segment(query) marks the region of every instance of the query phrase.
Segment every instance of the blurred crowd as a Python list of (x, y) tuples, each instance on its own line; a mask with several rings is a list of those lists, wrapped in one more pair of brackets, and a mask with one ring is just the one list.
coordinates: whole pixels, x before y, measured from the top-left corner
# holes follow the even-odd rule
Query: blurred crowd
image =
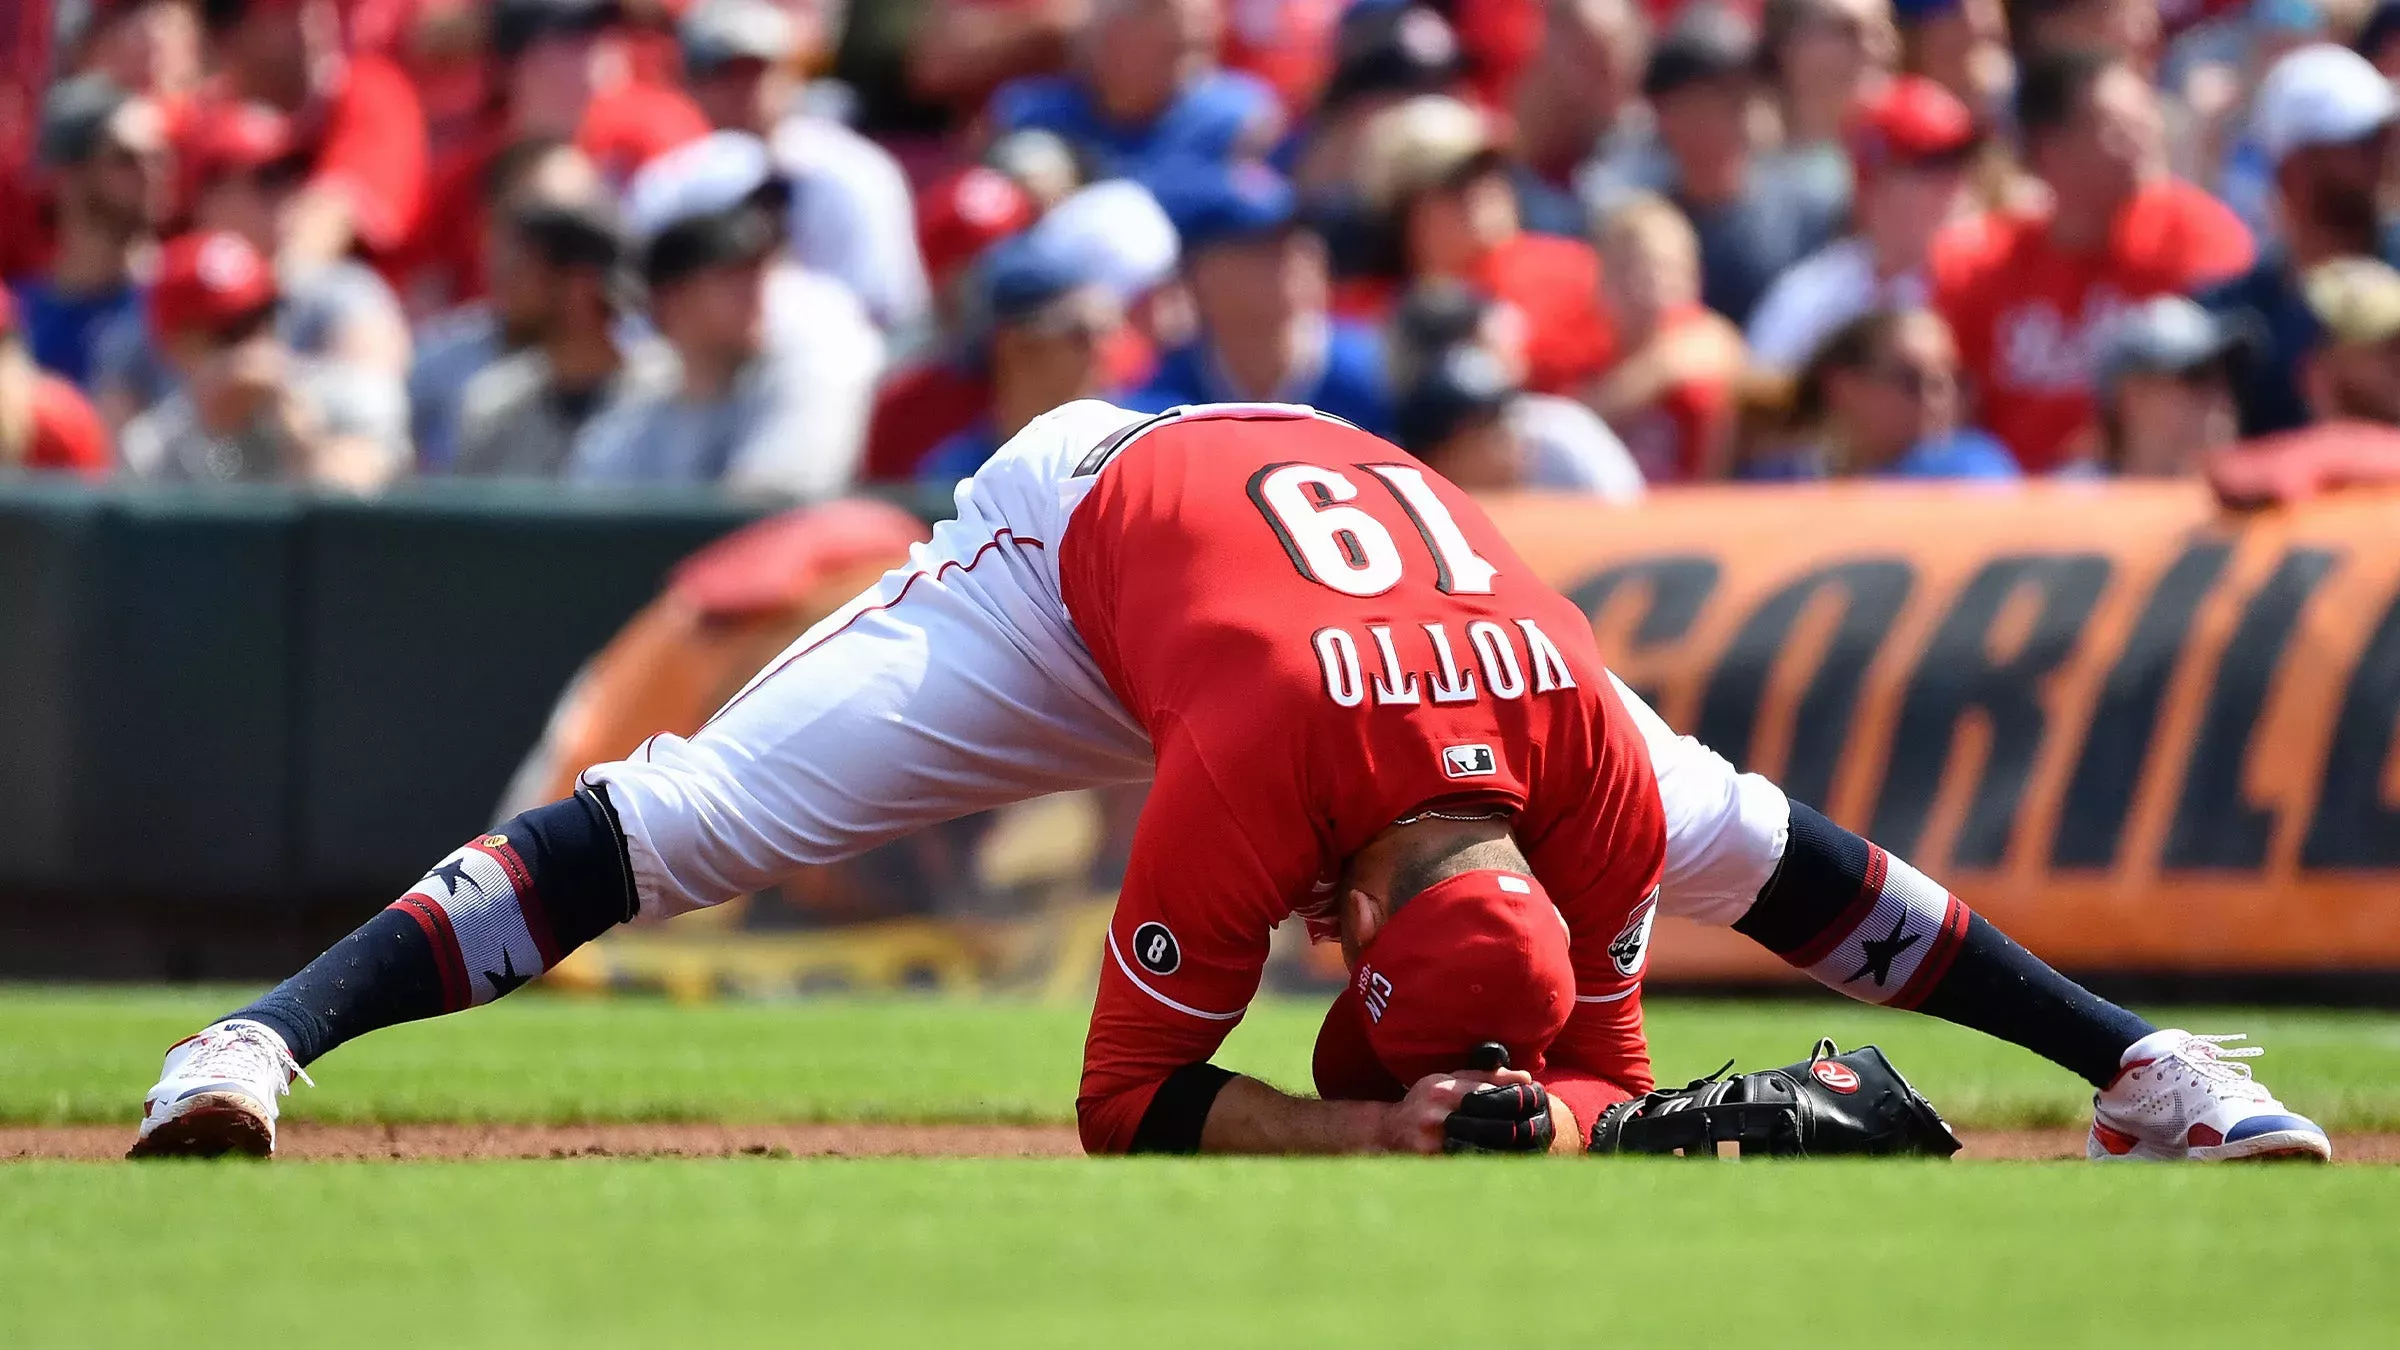
[(1083, 395), (1151, 409), (1198, 401), (1304, 401), (1391, 437), (1469, 488), (1550, 487), (1628, 499), (1661, 482), (1873, 476), (2188, 475), (2210, 449), (2318, 421), (2400, 422), (2400, 207), (2392, 195), (2400, 0), (900, 0), (36, 0), (28, 104), (0, 136), (0, 464), (158, 480), (271, 480), (367, 492), (415, 475), (724, 486), (817, 497), (866, 481), (955, 481), (1041, 411)]

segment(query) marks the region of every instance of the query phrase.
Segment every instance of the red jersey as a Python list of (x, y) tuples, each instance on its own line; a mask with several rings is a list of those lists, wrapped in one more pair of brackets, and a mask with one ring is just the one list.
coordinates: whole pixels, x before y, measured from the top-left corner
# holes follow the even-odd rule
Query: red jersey
[(2189, 183), (2170, 179), (2140, 190), (2119, 214), (2105, 247), (2088, 253), (2068, 253), (2051, 242), (2048, 217), (1992, 214), (1961, 221), (1935, 237), (1929, 265), (1934, 304), (1953, 328), (1964, 369), (1976, 379), (1978, 422), (2008, 446), (2028, 473), (2046, 473), (2067, 460), (2071, 438), (2092, 419), (2091, 380), (2099, 334), (2127, 306), (2165, 293), (2187, 293), (2247, 269), (2254, 250), (2247, 229), (2227, 206)]
[(364, 249), (380, 256), (400, 247), (416, 229), (427, 189), (426, 123), (413, 85), (398, 65), (380, 56), (361, 54), (349, 59), (322, 112), (312, 173), (314, 183), (339, 187), (350, 200), (355, 232)]
[[(1734, 384), (1739, 372), (1739, 336), (1728, 331), (1723, 341), (1729, 352), (1721, 370), (1711, 370), (1698, 361), (1683, 363), (1695, 372), (1667, 383), (1654, 400), (1642, 407), (1612, 411), (1607, 420), (1650, 483), (1685, 482), (1715, 477), (1734, 434), (1737, 412)], [(1727, 327), (1726, 320), (1695, 304), (1663, 315), (1656, 341), (1671, 344), (1689, 334), (1695, 341), (1709, 341), (1714, 335), (1707, 330)]]
[[(431, 313), (480, 298), (488, 292), (486, 241), (489, 227), (485, 178), (494, 159), (515, 137), (505, 125), (494, 125), (445, 153), (436, 166), (429, 195), (431, 205), (400, 267), (401, 289), (413, 312)], [(708, 133), (709, 125), (694, 103), (677, 91), (629, 82), (595, 96), (586, 108), (574, 141), (614, 189), (621, 190), (647, 160)]]
[(91, 405), (74, 385), (47, 373), (37, 375), (32, 398), (32, 433), (25, 460), (25, 468), (66, 471), (89, 477), (105, 476), (111, 465), (110, 435)]
[(1611, 956), (1611, 944), (1644, 925), (1665, 849), (1662, 809), (1642, 738), (1611, 689), (1586, 615), (1535, 577), (1469, 497), (1387, 442), (1332, 419), (1267, 408), (1219, 408), (1152, 419), (1093, 453), (1107, 464), (1071, 518), (1059, 550), (1064, 604), (1112, 689), (1153, 740), (1157, 769), (1108, 939), (1077, 1109), (1087, 1150), (1126, 1151), (1162, 1079), (1213, 1054), (1255, 993), (1275, 926), (1292, 915), (1324, 920), (1345, 861), (1396, 820), (1431, 806), (1504, 814), (1571, 934), (1579, 1005), (1541, 1070), (1545, 1083), (1606, 1082), (1611, 1097), (1649, 1087), (1638, 1000), (1639, 955)]
[[(1610, 366), (1617, 354), (1614, 328), (1600, 304), (1601, 263), (1594, 248), (1578, 240), (1523, 231), (1489, 250), (1461, 280), (1518, 309), (1525, 321), (1525, 384), (1530, 391), (1574, 396)], [(1337, 286), (1334, 309), (1343, 316), (1378, 325), (1388, 319), (1401, 287), (1391, 279), (1372, 277), (1347, 280)]]

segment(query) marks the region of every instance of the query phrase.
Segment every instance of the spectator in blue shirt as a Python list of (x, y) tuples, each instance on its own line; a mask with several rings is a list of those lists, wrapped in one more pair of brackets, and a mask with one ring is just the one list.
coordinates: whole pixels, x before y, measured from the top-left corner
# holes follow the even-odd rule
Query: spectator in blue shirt
[(22, 328), (36, 363), (80, 386), (90, 388), (94, 353), (101, 334), (117, 321), (132, 322), (140, 303), (133, 277), (134, 260), (156, 239), (156, 227), (170, 208), (166, 134), (162, 116), (150, 100), (129, 94), (101, 75), (87, 75), (59, 83), (45, 97), (38, 140), (39, 156), (56, 187), (58, 249), (47, 273), (13, 278)]
[(1279, 402), (1308, 404), (1382, 435), (1391, 429), (1392, 403), (1379, 336), (1371, 329), (1328, 313), (1329, 281), (1325, 243), (1300, 222), (1291, 184), (1261, 165), (1185, 164), (1161, 176), (1153, 188), (1181, 236), (1183, 273), (1198, 317), (1198, 337), (1164, 356), (1149, 386), (1133, 395), (1132, 406), (1146, 411), (1206, 402)]
[(1778, 275), (1832, 240), (1849, 212), (1846, 184), (1827, 182), (1785, 164), (1761, 162), (1750, 148), (1750, 116), (1758, 84), (1756, 40), (1746, 21), (1730, 11), (1704, 2), (1689, 9), (1657, 44), (1644, 75), (1643, 90), (1654, 111), (1661, 157), (1629, 152), (1594, 176), (1589, 188), (1603, 212), (1627, 189), (1650, 189), (1668, 197), (1690, 220), (1700, 244), (1703, 303), (1741, 326)]
[(2279, 60), (2264, 77), (2253, 102), (2251, 137), (2271, 165), (2282, 238), (2261, 254), (2250, 272), (2201, 297), (2204, 305), (2252, 330), (2260, 345), (2239, 386), (2242, 434), (2257, 436), (2299, 427), (2309, 420), (2300, 371), (2323, 335), (2301, 291), (2302, 273), (2332, 259), (2363, 254), (2400, 264), (2400, 222), (2381, 219), (2378, 193), (2400, 103), (2391, 84), (2365, 57), (2330, 43), (2301, 48)]
[(1225, 162), (1265, 154), (1281, 131), (1282, 119), (1275, 95), (1261, 80), (1217, 68), (1215, 61), (1222, 25), (1216, 0), (1098, 0), (1073, 72), (1013, 81), (995, 92), (987, 115), (994, 135), (1027, 129), (1048, 130), (1069, 142), (1088, 160), (1089, 177), (1140, 176), (1167, 160), (1189, 158)]
[(1802, 442), (1752, 463), (1744, 476), (1765, 479), (1879, 477), (1935, 479), (2016, 479), (2021, 473), (2011, 452), (1984, 431), (1959, 426), (1962, 401), (1957, 350), (1945, 322), (1931, 310), (1883, 308), (1836, 329), (1799, 376), (1792, 422), (1803, 434)]
[(1070, 401), (1106, 395), (1104, 351), (1125, 320), (1122, 305), (1107, 277), (1088, 252), (1064, 247), (1037, 229), (996, 243), (981, 261), (975, 282), (981, 307), (990, 315), (989, 360), (993, 395), (987, 412), (934, 447), (919, 465), (920, 478), (949, 484), (972, 475), (998, 448), (1036, 417)]

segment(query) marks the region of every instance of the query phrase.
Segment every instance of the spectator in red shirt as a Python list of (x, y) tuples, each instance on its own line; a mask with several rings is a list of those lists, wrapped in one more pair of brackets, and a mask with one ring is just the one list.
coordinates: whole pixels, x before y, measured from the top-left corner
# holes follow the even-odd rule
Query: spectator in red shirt
[[(1606, 367), (1615, 342), (1598, 303), (1599, 262), (1589, 245), (1579, 241), (1523, 231), (1506, 158), (1483, 115), (1455, 98), (1425, 94), (1388, 109), (1368, 128), (1358, 170), (1361, 198), (1380, 220), (1395, 252), (1400, 282), (1441, 278), (1463, 281), (1512, 304), (1525, 315), (1528, 327), (1528, 389), (1555, 394), (1578, 388)], [(1392, 303), (1392, 278), (1348, 288), (1343, 309), (1379, 320)]]
[(2154, 295), (2188, 292), (2243, 271), (2254, 254), (2248, 231), (2224, 204), (2166, 173), (2162, 130), (2153, 87), (2124, 59), (2095, 51), (2040, 53), (2028, 61), (2018, 91), (2018, 114), (2030, 167), (2054, 198), (2049, 210), (2031, 215), (1992, 213), (1957, 223), (1936, 238), (1931, 257), (1934, 302), (1956, 333), (1964, 365), (1976, 380), (1980, 423), (2008, 446), (2028, 473), (2047, 473), (2069, 460), (2075, 433), (2091, 420), (2095, 337), (2123, 308)]
[(931, 287), (940, 340), (938, 349), (927, 358), (893, 373), (877, 391), (860, 476), (868, 481), (911, 479), (928, 451), (970, 425), (991, 402), (990, 380), (978, 353), (981, 324), (974, 314), (975, 261), (989, 246), (1030, 226), (1038, 214), (1032, 199), (1008, 176), (979, 164), (952, 173), (921, 192), (917, 205), (917, 236)]
[(1853, 232), (1782, 272), (1751, 315), (1745, 331), (1754, 369), (1788, 375), (1801, 369), (1835, 328), (1880, 307), (1917, 308), (1926, 303), (1926, 258), (1933, 236), (1965, 207), (1965, 176), (1982, 143), (1982, 133), (1968, 107), (1941, 85), (1921, 76), (1905, 75), (1885, 82), (1881, 89), (1859, 103), (1850, 138), (1855, 194)]
[(539, 138), (572, 141), (611, 186), (620, 189), (652, 158), (708, 133), (710, 123), (681, 91), (629, 79), (619, 31), (619, 8), (609, 0), (498, 0), (491, 12), (492, 103), (480, 132), (437, 167), (422, 228), (410, 247), (400, 287), (411, 312), (425, 315), (482, 297), (489, 286), (485, 270), (487, 176), (504, 147)]
[(307, 185), (291, 205), (279, 263), (318, 265), (357, 251), (386, 260), (409, 238), (424, 207), (427, 175), (426, 125), (414, 88), (399, 67), (380, 55), (342, 53), (339, 10), (332, 0), (205, 0), (202, 11), (224, 98), (266, 103), (292, 117), (311, 162)]
[(1469, 96), (1488, 110), (1506, 108), (1511, 92), (1540, 46), (1544, 29), (1543, 0), (1450, 0), (1446, 5), (1467, 57), (1466, 72)]
[(108, 434), (91, 406), (71, 384), (37, 367), (17, 326), (16, 310), (6, 291), (0, 289), (0, 469), (60, 470), (98, 477), (108, 472), (111, 460)]
[(1333, 57), (1333, 34), (1349, 0), (1239, 0), (1225, 5), (1225, 28), (1221, 51), (1226, 68), (1254, 75), (1272, 87), (1284, 108), (1303, 109), (1315, 103), (1329, 73)]
[[(269, 257), (282, 256), (284, 232), (290, 228), (294, 196), (307, 170), (288, 118), (266, 105), (217, 103), (198, 111), (180, 149), (189, 193), (187, 203), (193, 229), (233, 231)], [(396, 296), (376, 272), (346, 257), (310, 268), (289, 267), (283, 272), (278, 325), (294, 350), (313, 357), (350, 363), (398, 383), (409, 369), (410, 336)]]
[(1729, 321), (1700, 304), (1701, 277), (1698, 240), (1688, 220), (1669, 201), (1652, 194), (1636, 194), (1618, 205), (1597, 230), (1608, 306), (1621, 345), (1619, 358), (1588, 392), (1585, 398), (1622, 440), (1651, 483), (1723, 477), (1735, 422), (1734, 390), (1745, 360), (1741, 334)]

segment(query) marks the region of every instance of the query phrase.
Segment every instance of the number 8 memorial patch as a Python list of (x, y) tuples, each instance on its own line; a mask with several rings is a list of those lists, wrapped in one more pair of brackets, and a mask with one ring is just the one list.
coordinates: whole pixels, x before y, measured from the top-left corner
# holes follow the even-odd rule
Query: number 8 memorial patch
[(1147, 971), (1162, 976), (1173, 974), (1180, 966), (1180, 948), (1175, 936), (1161, 923), (1152, 920), (1137, 927), (1132, 936), (1133, 955), (1136, 962)]

